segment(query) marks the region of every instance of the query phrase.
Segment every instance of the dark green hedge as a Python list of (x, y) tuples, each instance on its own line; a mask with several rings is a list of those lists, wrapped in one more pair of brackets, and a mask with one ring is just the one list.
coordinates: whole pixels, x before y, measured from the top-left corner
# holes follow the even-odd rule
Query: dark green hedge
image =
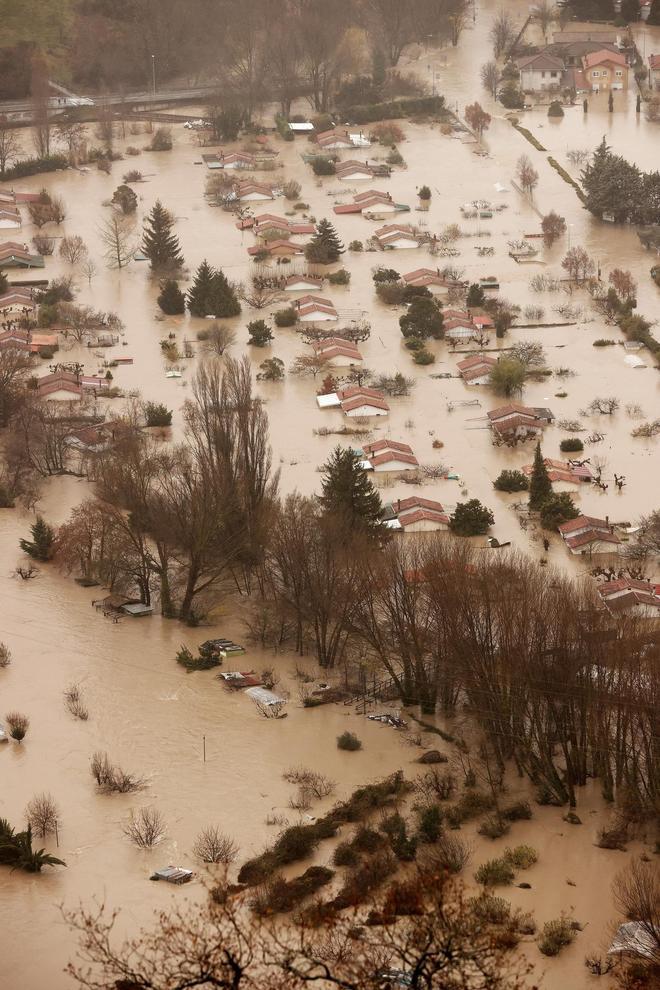
[(40, 158), (30, 158), (20, 161), (0, 175), (3, 180), (15, 179), (53, 171), (68, 168), (68, 162), (65, 156), (59, 155), (51, 155)]
[(358, 105), (346, 108), (338, 115), (342, 118), (356, 124), (367, 123), (387, 119), (397, 119), (417, 115), (436, 115), (445, 112), (445, 100), (443, 96), (407, 98), (374, 104)]

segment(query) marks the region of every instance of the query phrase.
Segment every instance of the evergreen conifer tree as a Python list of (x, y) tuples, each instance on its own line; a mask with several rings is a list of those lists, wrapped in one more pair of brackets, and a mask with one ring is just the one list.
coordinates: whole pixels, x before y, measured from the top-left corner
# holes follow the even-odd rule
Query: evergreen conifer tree
[(375, 535), (381, 535), (384, 529), (381, 517), (382, 511), (381, 499), (360, 463), (360, 456), (354, 451), (336, 446), (329, 459), (323, 466), (322, 493), (319, 500), (325, 514), (335, 516), (343, 520), (352, 528)]
[(214, 283), (214, 271), (205, 259), (197, 269), (192, 285), (187, 294), (187, 302), (191, 315), (202, 317), (215, 314), (212, 307)]
[(212, 284), (209, 313), (219, 318), (228, 318), (239, 315), (241, 311), (241, 306), (233, 286), (229, 283), (224, 273), (220, 270), (213, 270), (212, 277)]
[(535, 511), (539, 510), (550, 495), (552, 495), (552, 485), (542, 456), (540, 442), (536, 446), (532, 474), (530, 480), (529, 508)]
[(49, 526), (41, 516), (38, 516), (36, 521), (31, 527), (32, 540), (20, 539), (19, 544), (21, 549), (32, 558), (41, 561), (50, 561), (54, 555), (55, 533), (51, 526)]
[(340, 240), (334, 226), (325, 218), (318, 223), (315, 233), (306, 248), (306, 257), (308, 261), (320, 264), (329, 264), (337, 261), (344, 252), (344, 245)]
[(482, 287), (477, 283), (472, 283), (470, 286), (467, 294), (466, 305), (471, 308), (482, 307), (486, 300), (485, 293)]
[(174, 218), (158, 199), (146, 219), (142, 247), (145, 255), (149, 258), (152, 270), (159, 271), (173, 270), (183, 266), (184, 261), (180, 248), (178, 237), (172, 232)]
[(172, 315), (183, 314), (185, 311), (185, 296), (174, 279), (166, 279), (160, 283), (161, 292), (157, 298), (158, 305), (165, 314)]

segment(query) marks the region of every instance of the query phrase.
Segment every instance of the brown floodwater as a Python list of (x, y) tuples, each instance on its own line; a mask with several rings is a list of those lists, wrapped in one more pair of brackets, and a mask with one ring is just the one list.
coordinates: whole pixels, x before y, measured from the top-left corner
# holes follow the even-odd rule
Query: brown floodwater
[[(276, 666), (292, 696), (286, 721), (262, 720), (247, 696), (226, 692), (210, 672), (186, 675), (172, 658), (182, 642), (192, 647), (212, 634), (244, 639), (240, 606), (220, 602), (211, 628), (196, 633), (157, 617), (111, 624), (90, 606), (98, 590), (85, 590), (47, 567), (32, 583), (12, 578), (31, 516), (17, 510), (0, 514), (1, 639), (11, 648), (15, 662), (0, 674), (0, 714), (16, 708), (31, 716), (26, 741), (0, 749), (0, 815), (19, 825), (26, 803), (37, 792), (50, 790), (61, 808), (59, 851), (69, 867), (33, 876), (3, 871), (0, 877), (1, 986), (27, 990), (71, 990), (71, 981), (61, 972), (75, 945), (59, 914), (59, 905), (102, 900), (122, 910), (120, 926), (126, 932), (149, 922), (152, 911), (184, 898), (202, 898), (201, 885), (180, 889), (147, 882), (152, 868), (170, 863), (192, 866), (191, 843), (199, 829), (214, 822), (239, 841), (242, 858), (262, 848), (276, 831), (264, 823), (268, 814), (297, 815), (287, 807), (293, 789), (280, 774), (299, 762), (332, 776), (342, 797), (356, 785), (400, 767), (414, 773), (414, 753), (394, 730), (369, 722), (344, 705), (305, 711), (299, 703), (292, 655), (271, 656), (253, 648), (237, 667)], [(488, 156), (476, 156), (473, 142), (442, 135), (438, 127), (404, 124), (406, 168), (373, 183), (413, 209), (400, 220), (423, 224), (431, 233), (457, 222), (466, 235), (454, 260), (470, 280), (495, 273), (501, 280), (501, 295), (520, 305), (543, 305), (551, 322), (552, 307), (568, 300), (564, 293), (533, 294), (528, 280), (539, 271), (558, 276), (568, 239), (523, 266), (509, 258), (507, 242), (539, 230), (538, 214), (510, 185), (519, 155), (528, 154), (541, 175), (533, 203), (543, 214), (554, 208), (568, 220), (572, 244), (582, 244), (607, 273), (614, 266), (630, 269), (639, 284), (639, 310), (656, 319), (660, 294), (648, 275), (653, 257), (643, 250), (633, 229), (598, 223), (582, 208), (573, 191), (509, 123), (479, 88), (479, 66), (489, 57), (488, 24), (500, 2), (482, 0), (457, 49), (415, 49), (402, 66), (432, 76), (452, 107), (479, 99), (494, 115), (484, 143)], [(193, 134), (176, 126), (174, 151), (123, 159), (109, 177), (95, 170), (36, 177), (16, 184), (23, 191), (45, 188), (64, 196), (68, 217), (57, 234), (82, 234), (99, 269), (91, 284), (77, 271), (78, 301), (118, 312), (127, 327), (122, 343), (102, 356), (132, 356), (134, 364), (113, 369), (115, 385), (175, 409), (174, 438), (180, 437), (181, 410), (198, 357), (180, 362), (184, 377), (170, 380), (159, 342), (170, 333), (200, 349), (195, 337), (205, 320), (160, 317), (145, 262), (117, 272), (104, 267), (98, 227), (124, 171), (139, 167), (146, 181), (134, 187), (139, 197), (138, 222), (158, 197), (173, 211), (190, 274), (204, 257), (236, 280), (247, 280), (252, 234), (237, 232), (231, 216), (206, 204), (203, 194), (206, 172)], [(370, 340), (360, 345), (367, 365), (377, 373), (401, 371), (417, 380), (410, 397), (391, 399), (389, 418), (374, 421), (372, 435), (410, 442), (422, 464), (443, 463), (461, 480), (428, 482), (421, 492), (450, 508), (465, 497), (478, 497), (495, 511), (493, 534), (541, 557), (538, 533), (522, 530), (512, 506), (518, 497), (496, 494), (491, 485), (500, 470), (530, 463), (531, 448), (493, 448), (483, 416), (502, 400), (455, 379), (434, 379), (430, 375), (454, 371), (457, 359), (446, 343), (432, 343), (436, 364), (419, 370), (402, 345), (397, 311), (376, 302), (370, 270), (382, 262), (403, 271), (446, 263), (421, 249), (399, 253), (346, 253), (342, 261), (352, 274), (350, 287), (323, 287), (345, 320), (367, 318), (373, 326)], [(542, 341), (550, 368), (571, 367), (575, 376), (527, 386), (523, 399), (606, 435), (586, 453), (600, 458), (608, 493), (589, 487), (575, 496), (586, 513), (631, 521), (657, 507), (658, 441), (631, 439), (636, 423), (625, 406), (641, 405), (645, 420), (660, 416), (659, 378), (650, 356), (641, 352), (648, 367), (634, 371), (624, 363), (624, 347), (592, 348), (598, 336), (621, 340), (620, 332), (589, 312), (588, 299), (578, 292), (569, 300), (585, 311), (575, 326), (511, 331), (502, 346), (524, 338)], [(558, 809), (538, 809), (532, 822), (515, 824), (509, 837), (492, 843), (466, 827), (477, 865), (506, 844), (527, 841), (539, 850), (539, 862), (526, 877), (533, 889), (505, 892), (514, 904), (534, 911), (539, 925), (565, 910), (589, 926), (557, 960), (542, 957), (533, 943), (526, 950), (547, 990), (586, 987), (592, 982), (583, 965), (584, 955), (607, 946), (608, 925), (616, 917), (610, 894), (611, 877), (641, 846), (632, 843), (628, 854), (596, 849), (593, 837), (606, 816), (595, 788), (580, 796), (581, 829), (566, 826)], [(311, 493), (318, 489), (318, 469), (338, 439), (313, 434), (321, 426), (341, 427), (341, 413), (316, 409), (314, 380), (287, 376), (284, 383), (257, 386), (267, 404), (275, 462), (282, 469), (281, 489)], [(644, 168), (658, 167), (660, 128), (635, 115), (633, 91), (618, 95), (613, 115), (602, 97), (591, 98), (588, 116), (579, 105), (551, 124), (542, 108), (526, 113), (525, 124), (563, 165), (569, 148), (593, 148), (601, 138)], [(311, 216), (333, 218), (344, 242), (367, 239), (379, 224), (354, 216), (333, 217), (332, 206), (366, 185), (347, 188), (335, 178), (316, 179), (300, 157), (307, 143), (275, 140), (283, 167), (276, 174), (298, 179)], [(147, 790), (133, 796), (98, 796), (87, 766), (95, 749), (148, 778)], [(167, 838), (151, 852), (137, 851), (120, 828), (131, 807), (156, 805), (167, 822)], [(244, 324), (265, 314), (247, 311), (234, 323), (238, 336), (232, 355), (248, 353), (256, 368), (265, 357), (278, 356), (288, 365), (305, 350), (294, 330), (276, 330), (272, 348), (248, 349)], [(39, 511), (56, 524), (91, 491), (86, 481), (67, 476), (47, 483)], [(62, 692), (72, 681), (81, 683), (91, 715), (87, 723), (76, 722), (63, 709)], [(462, 220), (460, 205), (478, 198), (506, 206), (489, 221)], [(596, 395), (617, 395), (621, 409), (611, 418), (580, 414)], [(557, 537), (552, 537), (549, 562), (577, 574), (589, 565), (569, 557)], [(346, 728), (357, 732), (365, 746), (360, 754), (338, 752), (334, 738)], [(545, 432), (544, 455), (557, 458), (563, 433), (555, 424)], [(89, 373), (103, 361), (86, 348), (73, 348), (58, 357), (84, 360)], [(416, 213), (416, 189), (426, 183), (434, 191), (429, 213)], [(418, 491), (400, 481), (382, 486), (387, 499)], [(47, 278), (72, 271), (55, 255), (47, 260)], [(646, 27), (646, 51), (660, 50), (660, 30)], [(255, 212), (284, 212), (288, 203), (257, 203)], [(147, 134), (118, 139), (118, 146), (147, 144)], [(494, 257), (478, 258), (477, 244), (493, 246)], [(628, 479), (622, 494), (613, 485), (614, 471)], [(475, 399), (481, 406), (448, 408), (448, 404)], [(35, 231), (25, 224), (20, 237), (28, 242)], [(110, 416), (123, 400), (111, 400)], [(521, 4), (507, 4), (519, 16)]]

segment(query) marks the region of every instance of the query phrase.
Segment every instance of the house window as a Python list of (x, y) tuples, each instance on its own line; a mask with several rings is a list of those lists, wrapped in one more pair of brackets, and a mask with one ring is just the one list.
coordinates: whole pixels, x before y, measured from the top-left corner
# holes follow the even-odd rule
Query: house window
[(542, 79), (545, 79), (546, 75), (546, 72), (544, 71), (542, 71), (541, 74)]
[(599, 77), (600, 73), (598, 70), (594, 70), (592, 73), (592, 77), (595, 78)]
[(623, 76), (623, 71), (619, 69), (615, 72), (617, 78), (618, 76), (619, 78)]
[(553, 79), (558, 77), (559, 74), (560, 73), (552, 71), (554, 72), (551, 72), (551, 78), (553, 78)]

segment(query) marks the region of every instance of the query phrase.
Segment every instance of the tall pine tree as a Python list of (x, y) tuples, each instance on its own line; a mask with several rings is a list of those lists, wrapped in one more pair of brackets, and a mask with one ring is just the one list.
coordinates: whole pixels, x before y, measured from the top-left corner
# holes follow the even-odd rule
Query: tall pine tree
[(219, 318), (228, 318), (239, 315), (241, 311), (241, 306), (235, 290), (221, 270), (213, 270), (213, 281), (211, 299), (211, 314)]
[(175, 270), (183, 266), (184, 260), (180, 248), (178, 237), (172, 231), (174, 224), (174, 218), (158, 199), (146, 218), (142, 246), (145, 255), (149, 258), (152, 270), (162, 272)]
[(161, 292), (157, 298), (158, 305), (164, 313), (169, 315), (182, 314), (185, 312), (185, 297), (175, 279), (166, 279), (160, 283)]
[(384, 528), (381, 517), (382, 511), (381, 499), (361, 465), (361, 459), (355, 451), (336, 446), (329, 459), (323, 466), (322, 493), (319, 500), (325, 514), (337, 517), (353, 529), (379, 536), (383, 534)]
[(55, 533), (52, 527), (46, 523), (42, 516), (38, 516), (35, 523), (31, 527), (32, 540), (20, 539), (19, 544), (21, 549), (32, 558), (43, 562), (51, 560), (55, 552)]
[(329, 264), (337, 261), (344, 251), (344, 247), (334, 227), (325, 217), (318, 224), (315, 233), (306, 248), (306, 257), (309, 262), (320, 264)]
[(540, 441), (536, 446), (532, 472), (530, 480), (529, 495), (529, 508), (534, 511), (538, 511), (546, 500), (552, 493), (552, 485), (542, 455)]
[(197, 269), (192, 285), (188, 291), (187, 302), (191, 315), (202, 317), (214, 314), (211, 307), (214, 277), (214, 271), (205, 259)]

